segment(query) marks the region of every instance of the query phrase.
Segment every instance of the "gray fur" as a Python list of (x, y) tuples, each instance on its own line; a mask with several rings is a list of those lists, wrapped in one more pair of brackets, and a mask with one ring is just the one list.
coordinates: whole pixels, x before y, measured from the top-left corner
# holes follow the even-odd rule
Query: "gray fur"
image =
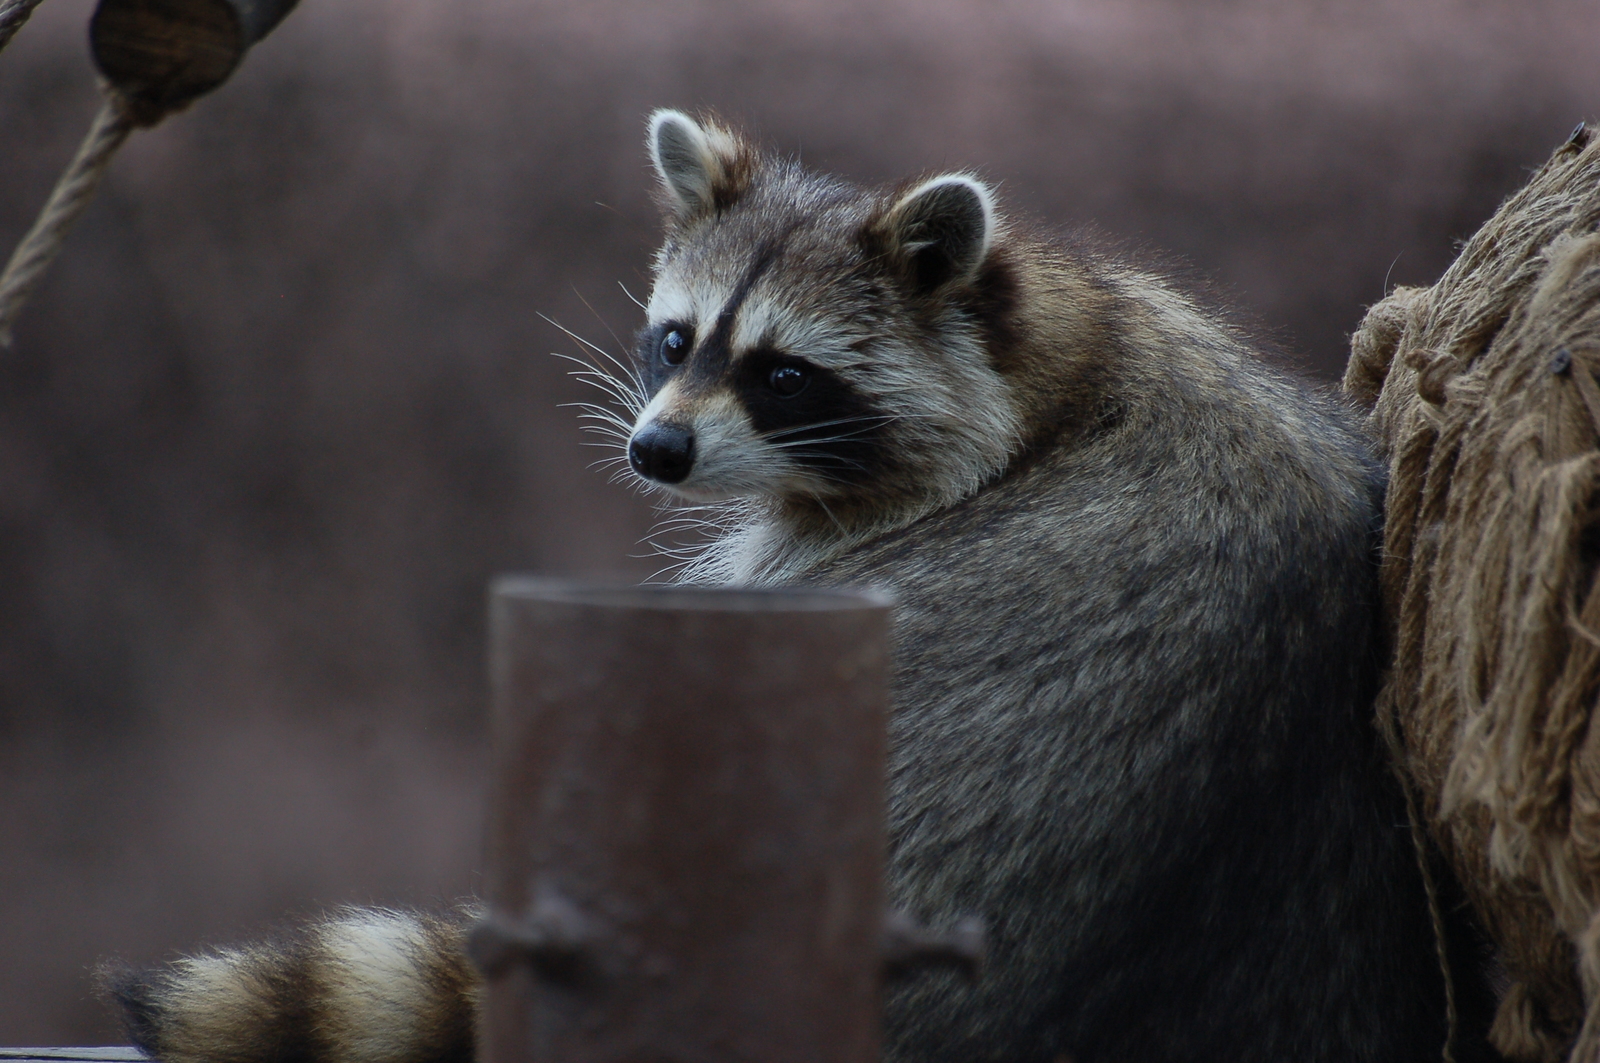
[[(1166, 282), (1105, 255), (1016, 235), (991, 215), (988, 189), (964, 174), (929, 180), (901, 194), (857, 190), (769, 161), (724, 197), (724, 208), (669, 235), (639, 352), (646, 375), (634, 432), (664, 420), (691, 428), (707, 471), (664, 486), (694, 502), (727, 488), (742, 496), (729, 532), (686, 566), (687, 578), (886, 585), (900, 600), (891, 747), (891, 895), (935, 924), (977, 912), (993, 928), (993, 963), (978, 987), (931, 975), (889, 994), (887, 1057), (921, 1061), (1423, 1060), (1439, 1057), (1445, 1037), (1445, 997), (1424, 893), (1396, 785), (1386, 769), (1368, 713), (1382, 656), (1374, 556), (1383, 482), (1346, 409), (1264, 364), (1237, 331)], [(844, 482), (811, 480), (791, 429), (750, 431), (773, 400), (741, 378), (740, 362), (773, 347), (829, 378), (882, 453)], [(653, 335), (670, 326), (697, 335), (696, 350), (677, 368), (651, 364)], [(942, 237), (963, 249), (929, 271), (912, 258)], [(706, 322), (742, 341), (711, 351)]]
[[(1291, 389), (1242, 366), (1237, 394), (1224, 404), (1171, 378), (1100, 436), (1048, 454), (971, 501), (841, 557), (813, 576), (826, 582), (892, 584), (900, 598), (891, 794), (894, 896), (936, 923), (976, 910), (995, 928), (994, 964), (977, 990), (930, 978), (891, 997), (891, 1058), (958, 1060), (1183, 1060), (1370, 1060), (1435, 1058), (1442, 1035), (1443, 999), (1404, 822), (1364, 714), (1376, 659), (1368, 541), (1374, 501), (1354, 439), (1305, 409), (1288, 425), (1275, 404), (1309, 405)], [(1300, 436), (1309, 418), (1321, 438)]]

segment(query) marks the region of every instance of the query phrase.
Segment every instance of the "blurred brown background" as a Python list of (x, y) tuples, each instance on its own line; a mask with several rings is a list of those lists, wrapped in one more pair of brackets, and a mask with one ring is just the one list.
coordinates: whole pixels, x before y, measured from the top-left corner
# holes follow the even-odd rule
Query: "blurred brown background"
[[(440, 903), (474, 889), (483, 757), (480, 621), (485, 578), (505, 569), (650, 574), (636, 542), (652, 520), (646, 503), (592, 471), (566, 402), (587, 397), (548, 353), (576, 349), (539, 312), (614, 350), (638, 317), (618, 282), (641, 295), (656, 223), (647, 201), (641, 120), (652, 106), (716, 107), (785, 152), (867, 182), (943, 167), (974, 167), (998, 180), (1009, 207), (1170, 251), (1209, 276), (1319, 375), (1337, 374), (1347, 334), (1387, 284), (1430, 282), (1465, 235), (1600, 102), (1600, 7), (1591, 0), (1411, 0), (1286, 4), (1269, 0), (760, 0), (586, 0), (308, 0), (220, 92), (132, 141), (0, 360), (0, 1045), (119, 1041), (88, 989), (87, 966), (107, 953), (139, 961), (254, 931), (289, 913), (349, 902)], [(87, 124), (96, 102), (83, 40), (91, 0), (49, 0), (0, 59), (0, 251), (10, 252)]]

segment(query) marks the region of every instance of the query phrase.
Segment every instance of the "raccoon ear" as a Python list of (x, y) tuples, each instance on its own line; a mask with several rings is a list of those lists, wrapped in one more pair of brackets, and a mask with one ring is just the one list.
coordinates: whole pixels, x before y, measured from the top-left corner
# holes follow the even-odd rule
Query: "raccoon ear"
[(653, 113), (649, 122), (648, 148), (661, 183), (659, 199), (669, 220), (682, 225), (731, 206), (748, 187), (755, 159), (754, 151), (729, 131), (711, 122), (698, 122), (681, 112), (664, 108)]
[(968, 174), (948, 174), (926, 180), (902, 196), (882, 218), (880, 231), (887, 239), (892, 257), (901, 262), (913, 284), (921, 291), (930, 291), (949, 282), (969, 280), (982, 264), (988, 252), (995, 226), (993, 195), (987, 185)]

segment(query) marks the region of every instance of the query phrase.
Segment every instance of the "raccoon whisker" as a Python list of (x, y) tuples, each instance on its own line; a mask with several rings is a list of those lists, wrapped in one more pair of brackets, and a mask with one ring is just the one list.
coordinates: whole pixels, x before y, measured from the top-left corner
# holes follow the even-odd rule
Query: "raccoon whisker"
[(662, 520), (693, 520), (705, 523), (725, 523), (729, 515), (730, 507), (723, 503), (679, 504), (661, 509)]
[(615, 379), (594, 374), (574, 372), (569, 374), (590, 386), (595, 387), (607, 393), (613, 401), (631, 416), (635, 416), (644, 407), (644, 399), (631, 391), (626, 383)]
[(618, 416), (614, 412), (601, 409), (592, 409), (578, 415), (579, 421), (590, 421), (599, 423), (582, 426), (587, 430), (596, 430), (603, 425), (615, 430), (625, 437), (631, 434), (632, 426), (630, 422)]
[(575, 294), (583, 304), (597, 319), (611, 336), (619, 349), (626, 346), (612, 328), (607, 320), (601, 315), (595, 309), (583, 295), (574, 283), (571, 287)]
[(774, 450), (798, 450), (803, 451), (807, 448), (823, 448), (832, 444), (858, 442), (863, 438), (860, 433), (852, 433), (814, 438), (805, 438), (774, 442), (766, 442), (767, 446)]
[(685, 560), (675, 562), (659, 569), (641, 582), (646, 585), (662, 584), (673, 585), (685, 582), (683, 579), (661, 578), (665, 576), (670, 576), (674, 571), (682, 569), (691, 564), (693, 561)]
[(552, 356), (572, 362), (582, 368), (577, 371), (572, 371), (570, 375), (606, 381), (631, 392), (631, 381), (618, 376), (616, 372), (587, 359), (558, 352), (551, 352)]
[[(830, 444), (842, 442), (849, 442), (860, 439), (859, 435), (838, 435), (812, 439), (799, 439), (767, 444), (774, 450), (799, 450), (803, 453), (806, 447), (824, 447)], [(818, 454), (822, 453), (819, 449)]]
[(673, 518), (691, 518), (701, 519), (724, 528), (743, 520), (748, 516), (749, 502), (739, 499), (725, 499), (716, 501), (693, 503), (676, 500), (671, 501), (658, 508), (658, 512), (673, 514)]
[(647, 538), (639, 544), (649, 548), (655, 556), (662, 557), (680, 564), (692, 563), (703, 550), (703, 545), (698, 543), (692, 544), (678, 544), (666, 543), (654, 538)]
[(843, 487), (851, 487), (851, 481), (841, 476), (832, 474), (826, 470), (812, 467), (807, 470), (810, 476), (827, 484)]
[(585, 368), (579, 370), (569, 371), (568, 375), (607, 392), (616, 401), (631, 413), (641, 409), (644, 403), (642, 394), (634, 390), (629, 383), (582, 359), (552, 351), (552, 356), (573, 362)]
[(812, 494), (812, 500), (816, 502), (837, 528), (841, 534), (848, 535), (844, 526), (832, 512), (823, 499), (818, 495)]
[(629, 434), (625, 427), (616, 425), (613, 421), (593, 424), (583, 424), (579, 426), (579, 430), (584, 432), (604, 435), (621, 442), (628, 440)]
[(613, 359), (611, 355), (598, 345), (556, 321), (543, 313), (537, 315), (584, 347), (609, 359)]
[(582, 370), (572, 371), (570, 375), (577, 376), (581, 378), (607, 382), (624, 390), (631, 394), (632, 390), (631, 382), (620, 377), (614, 372), (605, 367), (570, 356), (562, 355), (557, 352), (552, 352), (555, 356), (569, 359), (582, 366)]
[(717, 529), (690, 528), (692, 529), (654, 529), (640, 542), (650, 546), (663, 556), (684, 559), (693, 558), (701, 548), (701, 544), (678, 541), (675, 537), (691, 532), (703, 531), (712, 532)]
[(863, 422), (887, 422), (902, 419), (904, 415), (890, 412), (883, 412), (845, 417), (830, 420), (815, 422), (789, 429), (778, 430), (772, 434), (779, 434), (811, 428), (841, 424), (847, 424)]
[(679, 534), (686, 531), (719, 531), (726, 525), (724, 520), (712, 519), (693, 513), (689, 513), (667, 518), (653, 526), (650, 533), (652, 537), (665, 534)]
[(597, 407), (594, 403), (580, 402), (567, 402), (562, 405), (584, 411), (581, 416), (586, 416), (610, 419), (614, 421), (619, 421), (623, 424), (633, 424), (616, 410), (609, 410), (605, 407)]
[(617, 281), (618, 285), (624, 293), (639, 309), (647, 311), (648, 309), (647, 305), (639, 300), (631, 294), (622, 281)]
[(859, 432), (865, 432), (900, 419), (902, 415), (885, 413), (835, 419), (817, 422), (791, 428), (778, 430), (763, 434), (761, 438), (767, 441), (777, 440), (822, 428), (858, 424), (862, 426)]
[(642, 385), (632, 377), (595, 363), (591, 363), (582, 371), (590, 378), (597, 380), (603, 380), (631, 395), (638, 395), (642, 393)]
[(586, 433), (602, 435), (620, 443), (628, 440), (629, 434), (626, 428), (611, 422), (579, 424), (579, 430)]
[(679, 526), (665, 526), (652, 530), (651, 539), (669, 553), (680, 553), (684, 556), (693, 556), (703, 551), (707, 544), (726, 533), (728, 525), (720, 522), (706, 522)]
[(703, 530), (718, 530), (722, 526), (712, 522), (700, 520), (681, 522), (669, 522), (658, 525), (651, 529), (650, 535), (667, 534), (676, 534), (688, 531)]
[(601, 351), (601, 355), (614, 365), (626, 381), (630, 382), (635, 393), (642, 398), (646, 393), (647, 389), (640, 374), (632, 365), (613, 356), (607, 352)]
[(539, 312), (537, 316), (553, 326), (583, 346), (600, 354), (610, 357), (603, 349), (586, 338), (568, 328), (546, 314)]
[(599, 419), (622, 425), (632, 425), (629, 421), (615, 410), (589, 403), (568, 403), (560, 405), (565, 408), (575, 408), (585, 411), (577, 416), (581, 419)]
[(586, 371), (607, 376), (614, 376), (609, 370), (586, 357), (568, 354), (557, 351), (551, 351), (550, 356), (571, 362), (581, 367)]
[(816, 441), (807, 440), (773, 445), (773, 449), (784, 449), (791, 450), (791, 457), (803, 460), (811, 460), (841, 468), (848, 468), (863, 472), (869, 471), (869, 467), (861, 461), (821, 449), (811, 450), (806, 448), (814, 446), (823, 446), (836, 440), (825, 439)]
[(824, 450), (811, 452), (800, 448), (795, 454), (800, 457), (813, 459), (826, 465), (830, 465), (841, 468), (847, 468), (864, 472), (869, 470), (869, 466), (864, 462), (858, 459)]
[(693, 562), (704, 550), (704, 543), (675, 544), (651, 538), (644, 541), (641, 545), (648, 546), (656, 556), (673, 560), (681, 564)]
[(862, 466), (847, 467), (840, 465), (838, 471), (831, 471), (825, 468), (811, 467), (808, 471), (816, 478), (828, 484), (847, 488), (852, 486), (854, 481), (841, 473), (853, 472), (864, 473), (868, 471)]
[[(558, 323), (553, 319), (541, 313), (539, 316), (580, 344), (588, 348), (613, 365), (635, 384), (639, 393), (643, 394), (646, 389), (634, 368), (597, 345)], [(623, 346), (619, 339), (618, 346)], [(593, 368), (600, 369), (599, 365)]]
[(598, 387), (606, 391), (615, 399), (630, 410), (636, 409), (642, 406), (642, 397), (629, 382), (580, 359), (552, 351), (553, 356), (574, 362), (585, 367), (580, 370), (569, 371), (568, 375), (580, 380), (591, 386)]
[(647, 540), (640, 544), (647, 545), (659, 556), (674, 560), (681, 564), (692, 561), (699, 551), (697, 547), (687, 546), (682, 547), (665, 544), (652, 540)]
[(631, 432), (637, 411), (623, 405), (613, 398), (613, 404), (606, 407), (587, 402), (563, 402), (561, 407), (569, 407), (587, 411), (590, 415), (611, 417), (621, 426), (627, 426)]
[(680, 580), (697, 565), (706, 565), (706, 546), (727, 534), (747, 508), (742, 502), (729, 501), (689, 504), (670, 504), (659, 509), (665, 515), (642, 540), (657, 555), (673, 562), (652, 575), (652, 580), (676, 571)]

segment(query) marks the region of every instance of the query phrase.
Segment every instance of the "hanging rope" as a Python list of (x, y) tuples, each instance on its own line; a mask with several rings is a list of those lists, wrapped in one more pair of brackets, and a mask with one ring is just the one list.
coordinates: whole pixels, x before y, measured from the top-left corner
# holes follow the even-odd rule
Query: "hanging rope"
[(105, 174), (113, 156), (134, 127), (156, 121), (141, 115), (119, 92), (106, 86), (106, 99), (76, 155), (61, 176), (37, 220), (15, 250), (0, 279), (0, 346), (10, 347), (12, 326), (41, 277), (59, 252), (72, 225), (84, 211)]
[[(0, 278), (0, 347), (10, 347), (12, 325), (41, 276), (59, 252), (70, 227), (82, 213), (104, 175), (115, 152), (136, 124), (152, 124), (159, 116), (141, 116), (112, 86), (103, 86), (106, 99), (72, 162), (61, 176), (37, 220), (15, 250)], [(0, 0), (0, 50), (4, 49), (42, 0)]]
[(0, 0), (0, 50), (4, 49), (11, 39), (26, 21), (42, 0)]
[[(297, 0), (210, 0), (99, 0), (90, 22), (90, 46), (103, 77), (106, 100), (72, 162), (63, 173), (35, 223), (17, 247), (0, 278), (0, 347), (10, 347), (12, 327), (31, 293), (61, 249), (70, 228), (86, 208), (118, 148), (134, 128), (150, 126), (225, 82), (249, 48), (276, 27), (295, 5)], [(4, 46), (42, 0), (0, 0), (0, 49)]]

